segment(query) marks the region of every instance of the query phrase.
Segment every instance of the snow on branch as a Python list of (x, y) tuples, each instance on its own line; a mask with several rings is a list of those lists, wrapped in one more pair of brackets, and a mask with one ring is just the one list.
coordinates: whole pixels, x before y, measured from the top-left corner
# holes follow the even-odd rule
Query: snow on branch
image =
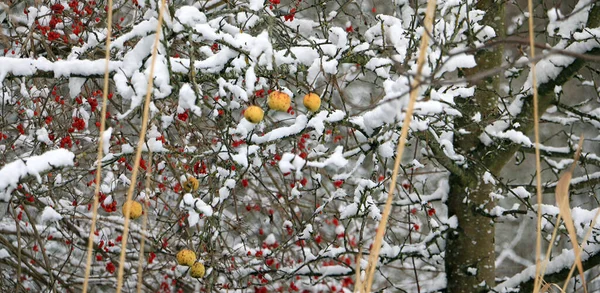
[[(89, 60), (61, 60), (53, 62), (43, 57), (37, 59), (25, 58), (16, 58), (0, 57), (0, 64), (3, 64), (0, 68), (0, 82), (3, 82), (8, 74), (15, 76), (30, 76), (40, 72), (53, 72), (55, 78), (62, 77), (100, 75), (104, 74), (105, 64), (105, 59)], [(109, 67), (109, 71), (113, 71), (122, 66), (122, 61), (110, 61)]]
[(307, 116), (303, 115), (299, 115), (296, 119), (294, 124), (289, 126), (277, 128), (266, 134), (262, 136), (256, 135), (258, 134), (253, 134), (251, 139), (252, 143), (261, 144), (274, 141), (290, 136), (300, 133), (304, 130), (308, 122)]
[(4, 166), (0, 171), (0, 201), (8, 201), (10, 197), (10, 193), (15, 189), (23, 178), (30, 176), (35, 176), (38, 182), (42, 184), (40, 173), (56, 168), (62, 167), (73, 166), (75, 155), (71, 152), (65, 149), (59, 149), (55, 150), (49, 151), (41, 155), (16, 160)]
[[(535, 277), (536, 265), (534, 264), (525, 269), (520, 273), (517, 274), (505, 281), (495, 287), (494, 292), (509, 292), (511, 289), (519, 287), (531, 280)], [(559, 255), (553, 257), (551, 261), (548, 262), (546, 269), (546, 275), (559, 273), (564, 270), (569, 270), (574, 262), (574, 252), (572, 248), (568, 250), (565, 250)], [(595, 256), (600, 252), (600, 245), (596, 244), (587, 244), (581, 256), (581, 261), (585, 262)]]

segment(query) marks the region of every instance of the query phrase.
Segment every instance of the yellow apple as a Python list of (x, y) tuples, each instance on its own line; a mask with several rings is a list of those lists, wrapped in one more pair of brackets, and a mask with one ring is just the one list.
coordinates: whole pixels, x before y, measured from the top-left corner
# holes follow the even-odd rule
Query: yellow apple
[(269, 94), (268, 100), (268, 104), (269, 108), (273, 110), (287, 112), (290, 107), (291, 103), (291, 99), (289, 95), (283, 92), (278, 91), (274, 91)]
[(189, 176), (187, 180), (184, 182), (183, 187), (184, 191), (189, 193), (195, 191), (199, 188), (199, 184), (198, 180), (195, 177)]
[(317, 94), (313, 93), (308, 93), (310, 94), (305, 95), (303, 99), (303, 103), (304, 105), (309, 111), (314, 112), (318, 111), (321, 105), (321, 99)]
[(259, 107), (254, 105), (249, 107), (244, 111), (244, 115), (245, 119), (254, 124), (258, 123), (263, 120), (264, 115), (264, 111)]
[(196, 255), (194, 251), (188, 249), (184, 249), (180, 251), (179, 251), (176, 256), (178, 264), (180, 265), (189, 266), (193, 265), (196, 261)]
[(195, 262), (191, 267), (190, 271), (189, 272), (190, 276), (194, 278), (202, 278), (205, 274), (205, 268), (203, 264), (199, 262)]
[(131, 200), (128, 201), (123, 204), (122, 211), (124, 216), (129, 206), (129, 218), (133, 220), (134, 220), (138, 218), (142, 215), (142, 206), (139, 202)]

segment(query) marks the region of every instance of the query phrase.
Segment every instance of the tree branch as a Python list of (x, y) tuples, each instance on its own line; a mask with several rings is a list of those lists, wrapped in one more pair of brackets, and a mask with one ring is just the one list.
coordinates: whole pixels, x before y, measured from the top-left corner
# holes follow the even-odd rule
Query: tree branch
[(467, 173), (462, 167), (458, 165), (447, 156), (443, 151), (443, 147), (439, 144), (437, 140), (432, 138), (428, 132), (413, 132), (414, 135), (425, 141), (430, 150), (434, 156), (436, 161), (453, 174), (459, 177), (463, 183), (471, 182), (474, 179), (471, 173)]
[[(520, 283), (514, 285), (512, 284), (504, 286), (512, 287), (516, 287), (520, 288), (519, 292), (532, 292), (534, 283), (534, 274), (529, 273), (534, 271), (535, 265), (534, 267), (530, 267), (522, 271), (520, 275), (529, 275), (518, 282)], [(556, 283), (560, 284), (564, 282), (570, 270), (570, 265), (563, 268), (558, 271), (544, 276), (544, 281), (548, 283)], [(582, 262), (585, 271), (586, 271), (599, 265), (600, 263), (600, 250), (595, 250), (592, 255)], [(500, 285), (496, 287), (494, 292), (500, 292), (497, 290), (510, 289), (510, 288), (503, 287), (501, 283)], [(555, 260), (555, 262), (559, 263), (561, 262), (572, 263), (572, 259), (570, 262), (568, 260), (562, 259)], [(549, 266), (554, 262), (551, 260)]]
[[(562, 70), (556, 78), (545, 83), (540, 84), (538, 88), (539, 98), (539, 113), (543, 113), (552, 105), (556, 102), (554, 92), (554, 88), (564, 84), (568, 81), (581, 69), (585, 66), (586, 60), (577, 57), (573, 62)], [(481, 149), (480, 154), (493, 154), (483, 159), (484, 164), (490, 169), (496, 171), (501, 170), (503, 166), (507, 163), (514, 154), (521, 146), (513, 143), (504, 145), (490, 145)], [(533, 127), (533, 121), (532, 117), (533, 111), (533, 96), (529, 95), (523, 98), (523, 106), (521, 111), (513, 121), (519, 123), (521, 132), (527, 133), (531, 131)], [(600, 5), (595, 4), (591, 10), (589, 15), (587, 27), (598, 27), (600, 24)], [(584, 54), (596, 55), (600, 55), (600, 48), (594, 48)]]

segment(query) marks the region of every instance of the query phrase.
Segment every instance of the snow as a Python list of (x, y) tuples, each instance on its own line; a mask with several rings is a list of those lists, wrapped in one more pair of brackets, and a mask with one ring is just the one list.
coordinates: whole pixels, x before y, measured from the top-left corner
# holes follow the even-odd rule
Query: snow
[(529, 138), (525, 134), (520, 131), (515, 130), (511, 129), (506, 131), (497, 131), (493, 125), (488, 125), (486, 128), (486, 134), (492, 137), (504, 139), (508, 139), (514, 143), (528, 147), (531, 147), (533, 144)]
[(323, 168), (327, 166), (333, 166), (338, 168), (342, 168), (348, 164), (348, 160), (344, 158), (343, 153), (343, 146), (337, 146), (331, 156), (322, 162), (308, 162), (307, 165), (311, 167)]
[(219, 197), (214, 198), (212, 204), (213, 206), (217, 206), (219, 204), (223, 203), (229, 196), (236, 184), (236, 181), (232, 179), (226, 179), (223, 185), (219, 190)]
[(444, 62), (441, 70), (436, 75), (436, 77), (440, 77), (443, 73), (448, 72), (453, 72), (459, 68), (472, 68), (476, 66), (475, 59), (473, 55), (468, 55), (464, 53), (453, 55), (453, 56), (449, 58)]
[(173, 116), (163, 115), (161, 117), (161, 125), (162, 129), (167, 129), (172, 123), (174, 119), (174, 117)]
[(312, 224), (307, 224), (302, 232), (298, 235), (298, 239), (308, 239), (310, 238), (312, 233), (313, 233), (313, 228)]
[(120, 36), (111, 42), (111, 48), (116, 48), (121, 50), (124, 49), (124, 44), (129, 41), (135, 38), (140, 37), (144, 37), (149, 34), (155, 32), (157, 26), (157, 22), (158, 22), (156, 18), (153, 18), (149, 20), (140, 21), (142, 22), (136, 24), (130, 31)]
[(511, 192), (515, 194), (517, 197), (525, 199), (531, 197), (531, 193), (528, 192), (524, 187), (521, 186), (511, 189)]
[(456, 161), (457, 164), (464, 164), (466, 160), (465, 157), (459, 154), (455, 151), (453, 143), (448, 139), (444, 139), (440, 138), (438, 142), (444, 153), (449, 159)]
[(41, 215), (40, 223), (55, 222), (60, 221), (63, 217), (51, 207), (47, 206), (46, 206), (43, 211)]
[(594, 0), (580, 0), (573, 8), (573, 13), (566, 17), (564, 15), (558, 8), (554, 7), (548, 10), (547, 14), (548, 18), (547, 32), (549, 36), (553, 36), (557, 35), (564, 38), (570, 38), (574, 32), (580, 30), (584, 27), (588, 17), (589, 11), (593, 6), (589, 4)]
[(446, 220), (445, 223), (446, 224), (450, 227), (448, 228), (456, 229), (458, 226), (458, 218), (454, 215)]
[(255, 70), (253, 65), (250, 65), (248, 69), (247, 68), (245, 76), (246, 86), (246, 92), (247, 96), (249, 96), (253, 95), (255, 89), (256, 81), (257, 77), (256, 76)]
[(10, 256), (9, 252), (5, 249), (0, 249), (0, 259), (2, 259), (10, 257)]
[(340, 219), (345, 219), (358, 215), (358, 204), (356, 203), (350, 203), (352, 204), (340, 208)]
[(268, 245), (272, 245), (276, 243), (277, 243), (276, 236), (272, 233), (271, 233), (265, 238), (264, 243)]
[[(497, 285), (494, 289), (495, 291), (504, 292), (507, 290), (518, 287), (521, 284), (534, 278), (537, 265), (533, 264), (517, 274), (511, 277), (507, 280)], [(574, 253), (573, 249), (566, 249), (558, 255), (553, 255), (552, 260), (549, 261), (546, 266), (546, 274), (552, 274), (561, 271), (561, 270), (570, 268), (574, 261)], [(581, 253), (580, 256), (581, 261), (585, 262), (590, 256), (595, 255), (600, 251), (600, 245), (594, 244), (588, 244), (585, 248), (586, 253)]]
[(250, 0), (249, 3), (249, 8), (254, 11), (258, 11), (262, 9), (264, 5), (265, 0)]
[[(313, 61), (319, 58), (319, 53), (315, 50), (309, 47), (301, 47), (297, 46), (290, 48), (290, 50), (296, 58), (290, 58), (290, 61), (300, 63), (304, 65), (309, 66), (313, 63)], [(284, 50), (278, 52), (279, 59), (277, 65), (283, 63), (283, 55), (285, 51)]]
[(283, 154), (281, 159), (278, 164), (279, 167), (282, 173), (287, 173), (291, 172), (295, 170), (298, 177), (300, 177), (302, 173), (301, 170), (303, 166), (304, 166), (306, 161), (299, 156), (296, 155), (291, 153), (286, 153), (284, 154)]
[[(570, 182), (571, 185), (577, 184), (591, 180), (600, 178), (600, 172), (594, 172), (594, 173), (583, 175), (584, 176), (573, 177)], [(554, 187), (557, 185), (558, 181), (554, 182), (552, 182), (547, 184), (548, 187)]]
[(48, 134), (49, 134), (46, 128), (41, 128), (37, 130), (36, 131), (36, 139), (41, 142), (45, 143), (47, 145), (53, 145), (53, 143), (49, 138)]
[[(181, 6), (175, 13), (175, 18), (180, 24), (185, 25), (192, 26), (198, 23), (206, 23), (207, 19), (204, 13), (200, 12), (197, 7), (191, 6)], [(183, 30), (183, 26), (179, 26), (176, 22), (173, 27), (174, 32), (179, 32)]]
[(87, 80), (84, 78), (73, 77), (69, 78), (69, 92), (71, 99), (74, 99), (81, 92), (81, 88), (85, 82)]
[[(395, 0), (394, 16), (370, 13), (373, 2), (356, 2), (371, 25), (349, 18), (343, 10), (322, 11), (323, 23), (310, 19), (302, 7), (294, 19), (286, 22), (282, 16), (293, 6), (278, 6), (263, 0), (244, 0), (231, 10), (217, 0), (204, 2), (187, 1), (192, 5), (175, 4), (166, 16), (165, 37), (159, 46), (154, 77), (149, 75), (150, 54), (156, 28), (157, 1), (139, 3), (152, 7), (126, 16), (112, 42), (110, 68), (114, 86), (114, 105), (123, 113), (112, 113), (109, 128), (100, 139), (104, 146), (102, 191), (108, 195), (104, 203), (122, 203), (121, 190), (131, 184), (128, 171), (137, 138), (136, 127), (149, 80), (154, 80), (148, 138), (142, 150), (158, 152), (153, 188), (139, 196), (160, 195), (159, 200), (152, 200), (152, 221), (186, 218), (192, 234), (205, 233), (211, 241), (223, 240), (221, 258), (231, 260), (231, 269), (214, 267), (215, 283), (244, 280), (263, 271), (262, 278), (276, 282), (265, 286), (270, 291), (291, 276), (322, 274), (312, 284), (297, 282), (301, 290), (326, 291), (346, 277), (353, 278), (353, 264), (336, 263), (355, 256), (359, 249), (349, 241), (364, 241), (357, 245), (368, 248), (386, 198), (391, 166), (405, 114), (418, 51), (414, 41), (426, 33), (417, 20), (423, 16), (424, 8), (414, 9), (407, 0)], [(389, 262), (379, 268), (385, 274), (393, 264), (406, 271), (419, 270), (419, 289), (413, 279), (400, 279), (396, 286), (410, 292), (443, 290), (446, 282), (443, 271), (445, 230), (458, 227), (458, 217), (448, 217), (449, 172), (437, 163), (426, 143), (433, 141), (441, 145), (442, 155), (468, 171), (473, 158), (455, 148), (456, 136), (468, 134), (467, 128), (453, 123), (463, 114), (456, 109), (455, 99), (468, 100), (475, 94), (475, 87), (455, 79), (461, 78), (460, 69), (477, 65), (465, 41), (471, 40), (475, 49), (497, 34), (491, 27), (480, 25), (486, 11), (468, 8), (463, 0), (440, 1), (424, 72), (428, 82), (417, 89), (418, 94), (401, 181), (412, 186), (398, 190), (393, 203), (397, 219), (390, 228), (394, 236), (382, 244), (381, 256)], [(0, 139), (0, 148), (9, 163), (0, 168), (0, 198), (8, 201), (17, 185), (35, 196), (36, 204), (24, 206), (47, 223), (88, 214), (85, 204), (74, 206), (70, 201), (86, 197), (94, 159), (87, 158), (99, 140), (94, 123), (99, 116), (87, 104), (66, 106), (65, 117), (84, 117), (87, 129), (69, 134), (60, 134), (54, 124), (43, 125), (43, 117), (54, 115), (53, 82), (32, 88), (28, 77), (37, 73), (61, 75), (57, 91), (68, 99), (88, 94), (90, 78), (104, 75), (104, 60), (79, 60), (100, 52), (106, 37), (105, 27), (92, 24), (80, 44), (56, 62), (41, 57), (36, 59), (19, 58), (24, 52), (6, 53), (0, 60), (0, 80), (15, 82), (2, 88), (2, 104), (21, 108), (25, 135), (19, 135), (8, 124), (9, 139)], [(461, 120), (485, 128), (479, 139), (493, 150), (498, 142), (533, 148), (523, 124), (515, 123), (532, 85), (522, 75), (530, 61), (526, 57), (516, 60), (509, 53), (505, 62), (517, 61), (504, 75), (507, 81), (525, 82), (520, 91), (508, 82), (501, 86), (497, 121), (488, 127), (491, 118), (475, 112)], [(583, 0), (572, 14), (550, 7), (548, 28), (557, 49), (581, 54), (599, 46), (600, 29), (583, 29), (592, 1)], [(257, 89), (266, 91), (279, 88), (292, 95), (294, 113), (267, 111), (264, 121), (254, 125), (243, 118), (242, 109), (253, 103), (265, 107), (265, 97), (254, 96)], [(512, 185), (510, 190), (496, 189), (489, 196), (505, 199), (489, 213), (495, 215), (528, 207), (511, 202), (516, 199), (531, 199), (530, 185)], [(555, 106), (543, 115), (543, 121), (571, 126), (581, 122), (599, 126), (590, 119), (600, 115), (600, 111), (581, 104), (580, 110), (592, 117), (582, 119)], [(539, 80), (550, 80), (576, 59), (549, 51), (537, 64)], [(44, 6), (27, 9), (30, 15), (15, 11), (18, 29), (33, 31), (34, 19), (47, 26), (53, 13)], [(555, 173), (570, 165), (572, 149), (553, 137), (554, 146), (539, 146), (544, 151), (556, 152), (559, 156), (544, 158)], [(40, 175), (52, 169), (73, 166), (76, 155), (66, 150), (55, 150), (36, 157), (41, 151), (54, 148), (63, 135), (69, 135), (79, 143), (73, 146), (80, 166), (68, 172), (54, 171), (51, 177)], [(576, 207), (571, 210), (578, 235), (582, 236), (597, 211)], [(318, 91), (325, 101), (317, 113), (305, 112), (300, 99), (307, 91)], [(105, 216), (98, 239), (114, 239), (119, 217)], [(191, 174), (200, 180), (202, 187), (192, 194), (173, 190)], [(576, 184), (600, 178), (600, 171), (580, 172), (570, 183)], [(490, 171), (480, 175), (480, 182), (503, 187), (507, 179), (497, 178)], [(500, 248), (502, 257), (523, 265), (531, 264), (508, 249)], [(546, 225), (559, 212), (554, 205), (539, 207), (547, 216)], [(39, 97), (50, 102), (37, 116), (32, 106)], [(593, 151), (583, 154), (591, 164), (600, 162)], [(53, 224), (39, 230), (62, 236)], [(27, 184), (26, 176), (34, 176), (44, 184)], [(265, 256), (282, 266), (276, 270), (268, 266)], [(194, 118), (187, 121), (175, 117), (185, 111)], [(184, 278), (185, 268), (178, 268), (172, 277)], [(524, 22), (524, 14), (517, 15), (513, 29)], [(580, 78), (580, 85), (594, 85), (588, 76)], [(4, 112), (9, 123), (22, 117)], [(347, 32), (343, 24), (356, 26), (357, 31)], [(312, 242), (315, 235), (323, 236), (324, 243)], [(280, 243), (284, 249), (260, 248)], [(397, 261), (413, 255), (415, 263)], [(553, 89), (556, 95), (565, 95), (559, 85)], [(68, 29), (69, 23), (57, 24), (57, 30)], [(548, 178), (544, 186), (551, 188), (557, 184)], [(187, 245), (196, 247), (198, 239), (192, 237)], [(176, 238), (169, 238), (170, 249), (175, 249)], [(465, 268), (467, 273), (478, 274), (476, 267)], [(477, 33), (468, 39), (465, 31), (472, 29)], [(197, 80), (190, 80), (190, 70), (195, 70)], [(32, 32), (36, 41), (45, 41), (36, 32)], [(87, 221), (76, 227), (84, 233)], [(263, 258), (245, 253), (264, 252)], [(23, 220), (23, 236), (30, 231)], [(409, 227), (414, 224), (422, 225), (418, 232)], [(253, 183), (246, 187), (240, 180), (249, 180)], [(176, 203), (176, 211), (164, 208)], [(132, 232), (141, 229), (134, 221)], [(206, 173), (196, 170), (200, 162)], [(334, 265), (324, 265), (322, 261), (335, 261)], [(0, 249), (0, 259), (9, 253)], [(188, 56), (193, 45), (193, 62)], [(511, 106), (502, 105), (513, 98)], [(222, 272), (232, 273), (229, 280)], [(71, 35), (72, 45), (78, 36)]]
[[(3, 64), (0, 68), (0, 82), (3, 82), (7, 75), (20, 76), (30, 76), (36, 74), (38, 71), (43, 72), (54, 72), (55, 78), (77, 76), (103, 75), (105, 68), (105, 59), (87, 60), (61, 60), (53, 62), (43, 57), (38, 57), (37, 59), (25, 58), (16, 58), (0, 57), (0, 64)], [(109, 61), (109, 71), (115, 71), (123, 64), (121, 61)]]
[(287, 220), (285, 220), (282, 225), (282, 227), (285, 229), (294, 227), (293, 226), (293, 225), (291, 221)]
[(306, 128), (314, 128), (318, 135), (323, 135), (325, 128), (325, 122), (334, 123), (342, 120), (346, 115), (346, 113), (340, 110), (336, 110), (330, 113), (326, 111), (321, 111), (314, 115), (307, 123)]
[(213, 214), (213, 210), (211, 206), (207, 204), (199, 198), (194, 198), (192, 194), (186, 193), (183, 198), (180, 204), (180, 208), (188, 211), (188, 222), (190, 227), (195, 225), (199, 222), (200, 218), (200, 213), (207, 217), (211, 217)]
[(235, 97), (244, 101), (248, 101), (248, 93), (243, 88), (239, 86), (226, 81), (225, 79), (221, 78), (220, 77), (217, 81), (219, 85), (219, 92), (221, 96), (227, 96), (226, 90), (228, 91), (235, 96)]
[(181, 87), (179, 93), (179, 107), (184, 110), (188, 109), (197, 116), (201, 116), (202, 112), (201, 108), (196, 105), (196, 94), (189, 83), (184, 83)]
[(343, 28), (339, 27), (333, 27), (329, 29), (329, 41), (333, 44), (339, 49), (340, 49), (340, 53), (344, 51), (347, 47), (348, 48), (347, 44), (348, 40), (346, 31)]
[[(334, 180), (345, 180), (349, 178), (354, 174), (361, 168), (364, 161), (366, 157), (364, 154), (360, 154), (356, 160), (353, 169), (348, 172), (335, 174), (332, 178)], [(345, 157), (348, 154), (344, 154)], [(358, 182), (363, 182), (362, 180)]]
[(493, 175), (490, 173), (486, 171), (484, 174), (482, 180), (483, 178), (484, 183), (489, 184), (496, 185), (496, 180), (495, 180)]
[(323, 73), (333, 74), (337, 74), (338, 61), (335, 59), (330, 60), (326, 57), (322, 57), (315, 59), (311, 65), (308, 70), (307, 80), (311, 83), (315, 83), (319, 78), (324, 78)]
[(110, 144), (110, 140), (112, 133), (113, 129), (111, 128), (113, 127), (106, 129), (102, 135), (103, 145), (103, 151), (105, 155), (109, 153)]
[(406, 36), (402, 21), (396, 17), (380, 14), (376, 16), (381, 22), (366, 30), (364, 35), (368, 43), (372, 43), (378, 45), (383, 45), (384, 39), (392, 45), (398, 54), (398, 59), (401, 60), (405, 59), (410, 40), (405, 37)]
[(297, 17), (292, 20), (283, 22), (285, 25), (294, 31), (299, 33), (303, 35), (309, 35), (313, 32), (315, 28), (319, 26), (319, 23), (316, 22), (308, 19), (302, 19)]
[(381, 58), (373, 57), (365, 64), (365, 68), (374, 71), (379, 77), (384, 78), (390, 78), (389, 72), (390, 66), (394, 63), (388, 58)]
[(6, 165), (0, 169), (0, 201), (8, 201), (10, 197), (10, 193), (15, 189), (21, 180), (29, 176), (34, 176), (41, 185), (42, 181), (40, 173), (52, 170), (54, 168), (73, 166), (75, 155), (71, 152), (65, 149), (59, 149), (46, 152), (44, 154), (16, 160)]
[(255, 134), (252, 135), (251, 140), (254, 143), (259, 144), (263, 144), (268, 142), (272, 142), (280, 139), (300, 133), (307, 125), (309, 119), (304, 115), (300, 115), (296, 117), (294, 124), (289, 126), (281, 127), (274, 129), (267, 133), (262, 136)]

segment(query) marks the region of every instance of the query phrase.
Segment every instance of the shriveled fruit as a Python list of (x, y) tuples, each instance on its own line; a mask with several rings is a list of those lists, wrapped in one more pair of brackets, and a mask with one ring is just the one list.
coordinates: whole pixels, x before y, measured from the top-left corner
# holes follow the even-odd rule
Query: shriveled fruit
[(274, 91), (269, 94), (268, 100), (268, 104), (269, 108), (273, 110), (287, 112), (290, 107), (291, 103), (291, 99), (289, 95), (283, 92), (278, 91)]
[(195, 177), (191, 176), (189, 176), (187, 180), (183, 183), (183, 187), (184, 191), (189, 193), (190, 192), (196, 191), (199, 187), (199, 182)]
[(129, 207), (129, 218), (133, 220), (137, 219), (138, 218), (142, 215), (142, 204), (136, 201), (130, 200), (124, 203), (122, 209), (123, 215), (126, 215), (127, 210)]
[(195, 262), (191, 267), (189, 273), (191, 277), (196, 278), (202, 278), (205, 274), (205, 268), (203, 264), (199, 262)]
[(187, 249), (183, 249), (177, 253), (176, 257), (179, 265), (190, 266), (194, 264), (196, 260), (196, 255), (194, 251)]
[(314, 112), (318, 111), (321, 105), (321, 99), (317, 94), (313, 93), (308, 93), (310, 94), (305, 95), (303, 99), (303, 103), (304, 105), (309, 111)]
[(256, 124), (263, 120), (264, 114), (264, 112), (260, 107), (256, 106), (250, 106), (244, 111), (244, 115), (245, 119), (252, 123)]

